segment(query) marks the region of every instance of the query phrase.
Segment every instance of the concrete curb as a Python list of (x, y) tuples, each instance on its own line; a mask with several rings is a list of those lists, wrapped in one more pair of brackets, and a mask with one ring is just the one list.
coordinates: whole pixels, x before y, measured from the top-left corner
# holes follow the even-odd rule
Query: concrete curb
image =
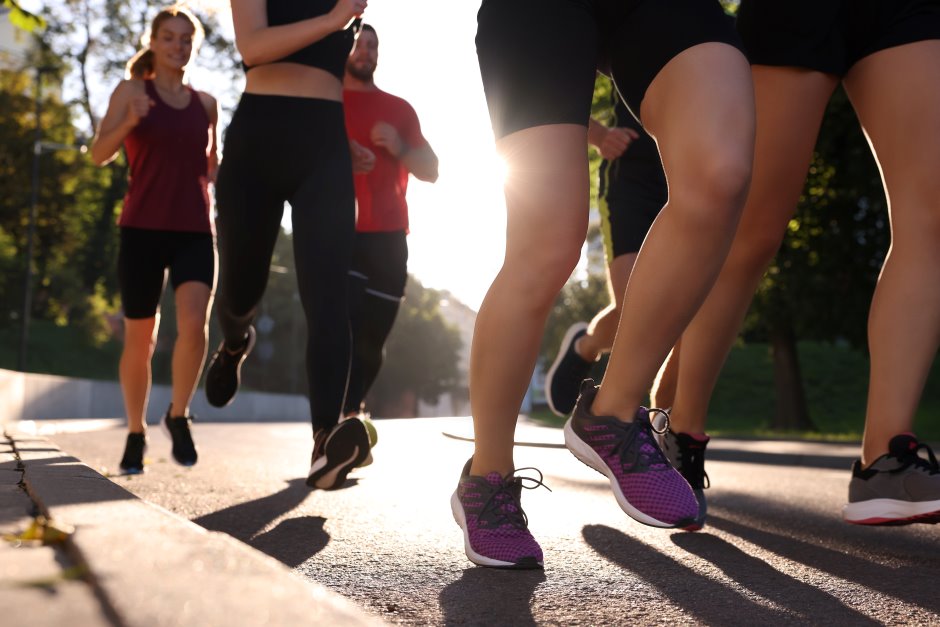
[[(281, 563), (220, 532), (212, 532), (137, 497), (73, 457), (69, 457), (45, 438), (7, 433), (24, 486), (38, 511), (59, 524), (75, 527), (64, 548), (74, 561), (86, 568), (87, 577), (101, 606), (102, 623), (135, 626), (279, 625), (316, 624), (371, 625), (384, 624), (335, 593), (300, 578)], [(35, 607), (30, 615), (43, 615), (49, 608)], [(5, 493), (0, 493), (0, 509), (10, 497)], [(57, 604), (54, 594), (45, 603)]]

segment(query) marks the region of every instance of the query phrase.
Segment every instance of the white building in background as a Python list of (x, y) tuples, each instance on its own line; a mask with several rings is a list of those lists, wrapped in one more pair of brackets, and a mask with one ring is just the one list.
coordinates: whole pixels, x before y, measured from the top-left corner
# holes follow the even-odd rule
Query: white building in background
[(0, 7), (0, 69), (15, 70), (23, 69), (26, 64), (27, 54), (34, 44), (34, 40), (31, 34), (16, 27), (10, 21), (10, 9), (6, 7)]

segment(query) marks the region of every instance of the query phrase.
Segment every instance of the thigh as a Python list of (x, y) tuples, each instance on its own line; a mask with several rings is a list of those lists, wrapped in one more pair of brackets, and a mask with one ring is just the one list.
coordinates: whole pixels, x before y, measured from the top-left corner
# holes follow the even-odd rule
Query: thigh
[(145, 319), (154, 317), (158, 311), (161, 297), (166, 282), (166, 246), (160, 231), (122, 227), (120, 231), (120, 238), (118, 260), (118, 282), (125, 317), (129, 319)]
[(213, 236), (209, 233), (199, 233), (181, 232), (172, 234), (175, 243), (169, 268), (171, 285), (176, 289), (185, 282), (199, 282), (208, 287), (209, 292), (215, 289), (217, 256)]
[(739, 232), (757, 230), (778, 237), (795, 210), (805, 180), (825, 111), (831, 95), (838, 83), (838, 78), (832, 75), (798, 68), (765, 66), (753, 66), (757, 120), (754, 167), (749, 195)]
[(499, 139), (518, 131), (542, 125), (565, 124), (587, 125), (589, 116), (598, 56), (598, 43), (596, 18), (588, 3), (571, 0), (484, 0), (479, 11), (476, 44), (484, 90), (495, 135)]
[(929, 40), (883, 50), (863, 59), (853, 66), (843, 83), (857, 113), (880, 166), (892, 212), (892, 227), (896, 234), (906, 224), (917, 231), (922, 226), (920, 220), (898, 214), (897, 207), (903, 205), (915, 205), (926, 210), (922, 217), (933, 220), (931, 214), (935, 215), (940, 187), (937, 175), (940, 170), (940, 52), (940, 40)]
[(638, 0), (632, 2), (612, 1), (603, 3), (602, 49), (610, 64), (611, 74), (623, 99), (638, 118), (642, 119), (641, 105), (650, 86), (656, 77), (671, 60), (686, 50), (704, 43), (722, 43), (740, 49), (740, 40), (734, 28), (733, 20), (723, 12), (718, 2), (710, 0)]

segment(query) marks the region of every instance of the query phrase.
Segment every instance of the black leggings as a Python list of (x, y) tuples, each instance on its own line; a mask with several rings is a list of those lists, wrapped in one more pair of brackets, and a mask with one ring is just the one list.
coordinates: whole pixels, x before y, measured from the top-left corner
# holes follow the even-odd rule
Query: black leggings
[(266, 287), (273, 250), (279, 231), (285, 200), (291, 204), (294, 253), (300, 296), (307, 323), (306, 361), (313, 430), (335, 427), (340, 417), (347, 384), (351, 346), (347, 298), (347, 278), (354, 238), (355, 206), (352, 168), (341, 102), (306, 98), (243, 94), (226, 134), (225, 152), (216, 187), (218, 213), (217, 226), (221, 273), (216, 309), (227, 346), (240, 347)]

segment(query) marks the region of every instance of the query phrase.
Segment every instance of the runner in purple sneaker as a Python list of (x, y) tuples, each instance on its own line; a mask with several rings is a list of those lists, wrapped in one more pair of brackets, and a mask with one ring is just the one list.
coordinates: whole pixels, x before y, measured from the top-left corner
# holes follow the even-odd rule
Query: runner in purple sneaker
[[(456, 521), (463, 531), (465, 551), (470, 560), (478, 565), (514, 569), (537, 569), (543, 567), (543, 555), (540, 547), (528, 529), (528, 520), (521, 506), (520, 498), (522, 489), (534, 489), (539, 486), (547, 487), (542, 482), (542, 473), (533, 468), (520, 469), (505, 478), (495, 471), (484, 477), (471, 476), (469, 472), (472, 460), (466, 464), (457, 488), (451, 499), (452, 512)], [(539, 473), (539, 479), (514, 475), (522, 470), (533, 470)], [(535, 485), (525, 485), (524, 481), (530, 481)]]

